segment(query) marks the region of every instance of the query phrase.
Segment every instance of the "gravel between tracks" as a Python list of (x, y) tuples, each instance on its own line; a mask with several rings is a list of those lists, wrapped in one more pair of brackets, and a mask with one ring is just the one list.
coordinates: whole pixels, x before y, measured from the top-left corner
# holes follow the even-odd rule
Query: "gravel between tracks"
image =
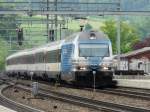
[(57, 91), (68, 94), (80, 96), (93, 99), (98, 100), (104, 101), (111, 102), (119, 104), (124, 104), (137, 107), (145, 108), (150, 109), (150, 101), (138, 99), (139, 98), (131, 98), (123, 96), (113, 95), (112, 94), (100, 93), (96, 92), (94, 95), (93, 92), (86, 91), (85, 93), (85, 90), (77, 90), (73, 89), (59, 88), (61, 89), (56, 89), (56, 91)]
[[(31, 93), (27, 92), (23, 90), (19, 90), (14, 88), (8, 88), (10, 89), (6, 89), (3, 93), (5, 96), (20, 103), (22, 103), (36, 108), (44, 110), (46, 112), (101, 112), (103, 111), (98, 111), (83, 107), (77, 106), (70, 104), (66, 103), (51, 99), (47, 98), (38, 98), (36, 99), (32, 97)], [(18, 90), (17, 91), (17, 92), (14, 91)]]
[(116, 95), (103, 93), (98, 92), (97, 91), (94, 95), (93, 92), (80, 89), (76, 89), (63, 87), (57, 87), (56, 89), (56, 87), (44, 84), (40, 84), (40, 87), (43, 88), (48, 89), (46, 90), (50, 89), (60, 92), (68, 94), (75, 95), (79, 96), (93, 99), (98, 100), (104, 101), (111, 102), (119, 104), (123, 104), (137, 107), (141, 108), (145, 108), (150, 109), (150, 101), (139, 99), (141, 98), (131, 98), (123, 96)]
[[(63, 93), (74, 95), (88, 98), (98, 100), (104, 101), (111, 102), (119, 104), (123, 104), (132, 106), (150, 109), (150, 101), (139, 99), (141, 98), (131, 98), (123, 96), (116, 95), (103, 93), (97, 92), (93, 95), (93, 92), (80, 89), (76, 89), (63, 87), (57, 87), (57, 88), (53, 86), (45, 84), (42, 84), (38, 85), (42, 88), (43, 88), (47, 90), (50, 90), (48, 89), (56, 91)], [(31, 83), (31, 81), (25, 81), (23, 82)], [(21, 81), (22, 83), (22, 80)]]

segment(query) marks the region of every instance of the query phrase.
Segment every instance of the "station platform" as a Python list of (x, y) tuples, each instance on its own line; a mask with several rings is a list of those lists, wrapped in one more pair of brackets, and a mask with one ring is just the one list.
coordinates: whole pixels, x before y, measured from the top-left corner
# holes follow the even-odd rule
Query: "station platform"
[(119, 83), (116, 85), (123, 87), (130, 87), (137, 88), (150, 89), (150, 76), (115, 76), (114, 80), (115, 80)]
[(1, 105), (0, 106), (0, 112), (17, 112), (15, 111), (10, 109)]

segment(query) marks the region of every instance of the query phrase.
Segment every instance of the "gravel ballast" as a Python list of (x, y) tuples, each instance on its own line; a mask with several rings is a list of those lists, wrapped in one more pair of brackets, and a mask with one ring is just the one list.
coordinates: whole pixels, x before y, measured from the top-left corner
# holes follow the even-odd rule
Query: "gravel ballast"
[[(141, 108), (145, 108), (150, 109), (150, 101), (138, 98), (134, 98), (123, 96), (116, 95), (112, 94), (103, 93), (99, 92), (95, 92), (94, 95), (92, 91), (82, 90), (84, 89), (78, 89), (63, 87), (56, 87), (51, 85), (40, 83), (39, 82), (39, 87), (47, 90), (51, 90), (67, 94), (79, 96), (92, 99), (103, 101), (115, 103), (119, 104), (123, 104), (131, 106), (133, 106)], [(32, 84), (32, 82), (28, 80), (24, 81), (20, 80), (20, 82), (31, 84)]]
[(23, 104), (28, 105), (35, 108), (42, 110), (44, 110), (46, 112), (101, 112), (103, 111), (99, 111), (87, 108), (74, 105), (59, 101), (47, 98), (41, 98), (39, 97), (35, 98), (30, 94), (32, 93), (26, 92), (26, 91), (14, 88), (9, 88), (4, 91), (3, 92), (4, 95), (9, 98), (15, 101)]
[(126, 105), (133, 106), (141, 108), (145, 108), (150, 109), (150, 101), (138, 98), (134, 98), (123, 96), (116, 95), (112, 94), (103, 93), (99, 92), (95, 92), (94, 94), (94, 92), (80, 89), (76, 89), (63, 87), (57, 87), (57, 88), (53, 86), (44, 84), (40, 84), (40, 87), (45, 89), (47, 90), (51, 89), (49, 90), (52, 90), (63, 93), (73, 95), (84, 97), (96, 100), (104, 101), (109, 102), (120, 104), (124, 104)]

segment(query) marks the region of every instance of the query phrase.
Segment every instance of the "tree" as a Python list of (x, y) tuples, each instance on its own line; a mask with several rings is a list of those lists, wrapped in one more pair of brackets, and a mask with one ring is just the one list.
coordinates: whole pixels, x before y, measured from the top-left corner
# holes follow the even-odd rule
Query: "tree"
[(139, 41), (134, 44), (132, 48), (133, 48), (133, 50), (141, 49), (142, 48), (146, 47), (150, 47), (150, 36), (149, 38), (145, 38), (143, 41)]
[(7, 54), (8, 56), (8, 51), (7, 42), (3, 41), (5, 40), (0, 38), (0, 70), (3, 70), (5, 66), (5, 61)]
[(84, 27), (84, 30), (88, 31), (86, 30), (91, 30), (92, 28), (92, 26), (91, 25), (87, 23)]
[[(1, 13), (0, 18), (0, 34), (1, 34), (0, 38), (2, 38), (6, 40), (10, 40), (9, 39), (10, 34), (12, 36), (13, 34), (16, 39), (16, 33), (15, 29), (19, 26), (21, 25), (17, 23), (16, 22), (16, 17), (17, 19), (18, 15), (6, 15), (8, 14), (2, 15)], [(0, 6), (0, 10), (11, 10), (16, 6), (13, 4), (9, 4), (1, 3)], [(7, 2), (5, 0), (1, 0), (1, 2)], [(9, 30), (10, 29), (12, 30)]]
[[(16, 35), (16, 30), (17, 26), (21, 25), (19, 24), (18, 24), (15, 22), (17, 17), (19, 16), (15, 15), (8, 15), (6, 14), (2, 15), (1, 13), (0, 18), (0, 70), (4, 69), (6, 56), (8, 55), (8, 45), (7, 47), (8, 43), (7, 44), (6, 40), (9, 40), (10, 35), (12, 37), (15, 37), (11, 39), (13, 40), (14, 38), (15, 40), (17, 36)], [(0, 3), (0, 10), (11, 10), (13, 9), (15, 5), (13, 4)], [(1, 0), (1, 2), (6, 2), (6, 0)], [(10, 29), (12, 30), (9, 30)]]
[[(132, 50), (132, 45), (139, 40), (138, 33), (137, 34), (136, 29), (129, 25), (129, 23), (125, 22), (121, 22), (121, 53), (125, 53)], [(116, 44), (117, 30), (116, 21), (114, 20), (107, 20), (104, 22), (104, 26), (101, 27), (101, 30), (105, 32), (108, 36), (110, 39), (112, 43), (113, 51), (115, 52), (117, 51)]]

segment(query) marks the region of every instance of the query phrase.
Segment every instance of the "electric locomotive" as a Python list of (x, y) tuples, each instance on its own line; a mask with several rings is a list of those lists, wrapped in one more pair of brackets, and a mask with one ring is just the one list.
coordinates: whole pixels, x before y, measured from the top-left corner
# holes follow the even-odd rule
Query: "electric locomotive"
[(62, 55), (61, 64), (62, 68), (61, 79), (66, 80), (66, 79), (75, 82), (76, 84), (83, 85), (92, 85), (95, 83), (96, 86), (102, 86), (109, 85), (113, 84), (113, 77), (112, 58), (112, 47), (111, 43), (109, 39), (104, 33), (96, 31), (84, 31), (86, 32), (81, 32), (72, 36), (71, 38), (66, 39), (63, 45), (62, 46)]

